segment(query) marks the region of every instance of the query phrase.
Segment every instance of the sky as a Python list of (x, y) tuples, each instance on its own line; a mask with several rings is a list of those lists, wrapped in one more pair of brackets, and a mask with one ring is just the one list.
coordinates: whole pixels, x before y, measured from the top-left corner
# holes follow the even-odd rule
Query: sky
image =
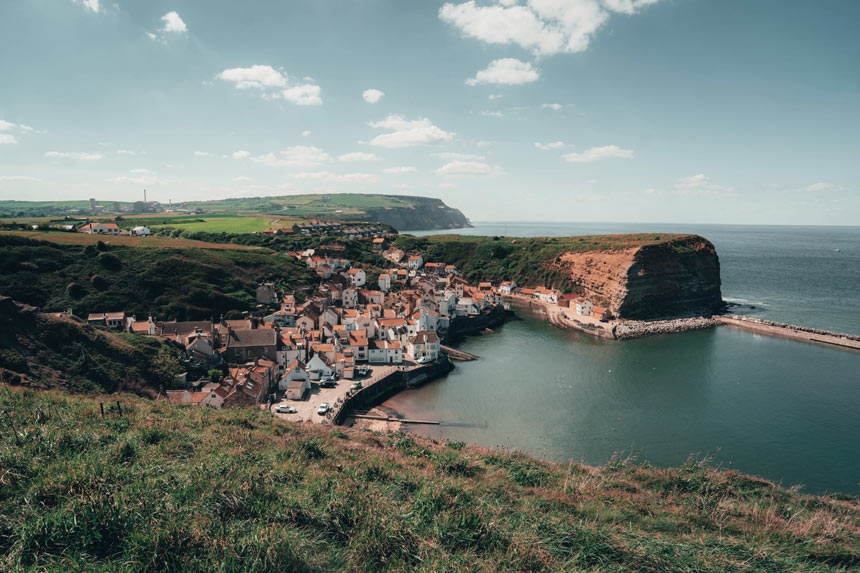
[(146, 0), (7, 0), (0, 3), (0, 200), (143, 199), (162, 201), (333, 192), (378, 193), (439, 197), (474, 220), (678, 222), (757, 224), (860, 225), (860, 3), (855, 0), (345, 0)]

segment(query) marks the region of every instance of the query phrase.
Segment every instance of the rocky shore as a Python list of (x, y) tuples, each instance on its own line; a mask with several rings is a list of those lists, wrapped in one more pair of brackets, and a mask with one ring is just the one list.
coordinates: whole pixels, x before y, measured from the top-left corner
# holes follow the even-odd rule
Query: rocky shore
[(717, 327), (721, 323), (713, 318), (701, 317), (648, 321), (620, 321), (611, 329), (615, 339), (623, 340), (653, 335), (676, 333)]

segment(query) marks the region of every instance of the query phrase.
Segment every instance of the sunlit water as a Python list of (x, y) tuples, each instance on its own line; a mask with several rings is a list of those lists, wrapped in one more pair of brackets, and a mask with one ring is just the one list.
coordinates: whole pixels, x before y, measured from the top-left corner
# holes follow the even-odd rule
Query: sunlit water
[[(492, 447), (517, 449), (552, 459), (604, 463), (615, 451), (636, 452), (640, 460), (663, 466), (680, 464), (691, 454), (717, 453), (713, 462), (790, 485), (805, 484), (807, 491), (837, 490), (860, 494), (860, 353), (755, 335), (726, 328), (618, 342), (599, 340), (554, 328), (539, 319), (525, 315), (493, 333), (467, 339), (461, 348), (482, 357), (477, 362), (459, 363), (449, 377), (391, 398), (385, 405), (408, 417), (443, 420), (442, 426), (412, 426), (413, 432)], [(860, 332), (860, 229), (737, 227), (690, 227), (638, 225), (508, 225), (508, 235), (555, 235), (640, 231), (695, 231), (714, 241), (721, 259), (724, 297), (751, 301), (756, 308), (745, 311), (772, 319), (849, 332)], [(466, 230), (478, 234), (504, 234), (503, 223)]]

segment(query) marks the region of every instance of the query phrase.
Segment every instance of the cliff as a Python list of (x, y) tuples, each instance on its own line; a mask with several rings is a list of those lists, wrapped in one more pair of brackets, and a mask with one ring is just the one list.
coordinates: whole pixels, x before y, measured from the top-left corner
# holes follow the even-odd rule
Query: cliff
[(616, 315), (623, 318), (649, 319), (697, 314), (710, 314), (718, 312), (723, 308), (719, 259), (712, 243), (700, 236), (691, 235), (672, 238), (658, 243), (607, 251), (568, 252), (560, 256), (555, 264), (556, 269), (565, 274), (574, 285), (577, 293), (591, 300), (603, 303)]
[(459, 210), (449, 207), (440, 199), (420, 197), (409, 197), (414, 204), (407, 207), (369, 207), (364, 209), (367, 213), (370, 220), (390, 225), (398, 230), (429, 230), (462, 228), (471, 226), (469, 221)]

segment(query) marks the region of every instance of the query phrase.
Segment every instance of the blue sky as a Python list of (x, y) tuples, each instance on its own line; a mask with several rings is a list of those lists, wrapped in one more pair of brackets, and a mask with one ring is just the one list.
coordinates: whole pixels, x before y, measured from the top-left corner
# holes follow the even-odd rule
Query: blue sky
[(436, 196), (475, 219), (806, 224), (860, 224), (860, 7), (857, 1), (681, 0), (382, 0), (206, 1), (14, 0), (0, 3), (0, 199), (140, 199), (144, 190), (158, 201), (319, 192), (364, 192)]

